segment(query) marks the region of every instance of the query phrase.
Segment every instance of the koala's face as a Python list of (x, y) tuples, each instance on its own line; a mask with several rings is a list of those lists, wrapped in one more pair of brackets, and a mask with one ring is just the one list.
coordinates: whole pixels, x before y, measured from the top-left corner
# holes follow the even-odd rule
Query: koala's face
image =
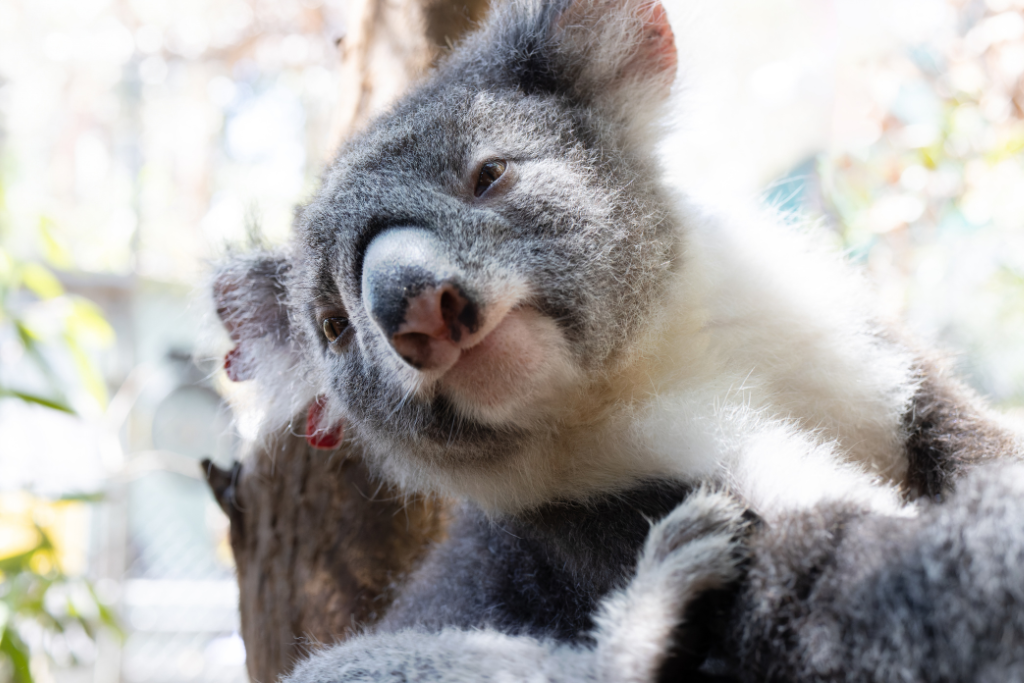
[[(628, 237), (617, 233), (613, 192), (600, 173), (597, 151), (585, 145), (570, 112), (551, 99), (474, 90), (456, 83), (424, 90), (348, 148), (329, 173), (321, 193), (304, 214), (301, 225), (302, 267), (300, 284), (307, 302), (306, 323), (337, 398), (356, 422), (389, 435), (405, 432), (405, 439), (474, 450), (522, 431), (553, 397), (575, 384), (580, 370), (600, 364), (613, 349), (615, 332), (598, 315), (635, 305), (612, 281), (624, 255), (606, 253)], [(536, 126), (538, 117), (555, 125)]]
[[(536, 446), (556, 431), (566, 409), (602, 381), (644, 331), (674, 265), (678, 237), (645, 140), (645, 114), (666, 92), (675, 68), (673, 40), (660, 7), (646, 3), (577, 1), (556, 6), (509, 4), (435, 75), (344, 147), (314, 200), (300, 213), (287, 283), (290, 325), (326, 395), (372, 451), (392, 463), (415, 463), (414, 467), (474, 468)], [(624, 45), (594, 46), (602, 31)]]

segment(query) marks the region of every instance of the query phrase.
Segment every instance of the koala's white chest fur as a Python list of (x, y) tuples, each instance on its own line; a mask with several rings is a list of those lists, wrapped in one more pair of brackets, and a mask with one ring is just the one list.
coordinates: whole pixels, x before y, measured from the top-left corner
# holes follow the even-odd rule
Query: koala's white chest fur
[[(877, 478), (898, 483), (907, 471), (900, 428), (915, 389), (911, 355), (883, 337), (866, 310), (863, 284), (836, 258), (814, 251), (808, 239), (784, 227), (751, 215), (734, 217), (689, 217), (678, 302), (671, 308), (689, 329), (660, 334), (659, 362), (682, 371), (665, 377), (637, 430), (647, 435), (652, 449), (688, 471), (712, 477), (723, 475), (743, 479), (745, 471), (759, 470), (763, 481), (772, 470), (796, 504), (804, 502), (798, 484), (814, 467), (812, 461), (851, 475), (850, 464)], [(822, 473), (817, 489), (825, 497), (836, 495)]]

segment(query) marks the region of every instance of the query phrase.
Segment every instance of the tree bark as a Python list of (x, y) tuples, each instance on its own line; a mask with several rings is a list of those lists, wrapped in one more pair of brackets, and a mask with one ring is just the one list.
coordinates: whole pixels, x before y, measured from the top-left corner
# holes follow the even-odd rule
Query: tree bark
[(341, 105), (336, 113), (333, 140), (339, 142), (360, 128), (367, 120), (387, 106), (416, 80), (454, 43), (485, 15), (490, 0), (354, 0), (349, 6), (346, 35), (340, 40), (342, 79)]
[[(204, 463), (207, 479), (219, 504), (229, 516), (231, 544), (237, 566), (242, 631), (250, 679), (257, 683), (274, 683), (313, 648), (342, 640), (358, 628), (376, 622), (390, 603), (392, 590), (421, 558), (429, 544), (443, 537), (447, 521), (445, 501), (406, 496), (371, 479), (356, 447), (348, 441), (334, 454), (310, 448), (302, 437), (282, 433), (273, 444), (248, 446), (249, 453), (229, 472)], [(397, 97), (486, 11), (488, 0), (355, 0), (349, 5), (348, 32), (340, 42), (344, 87), (334, 132), (335, 143), (361, 128), (367, 120)]]
[(318, 646), (343, 640), (357, 628), (374, 623), (391, 602), (391, 586), (416, 565), (430, 541), (441, 539), (446, 524), (443, 501), (403, 497), (393, 489), (372, 480), (354, 447), (348, 445), (333, 453), (311, 449), (303, 438), (287, 435), (272, 446), (252, 453), (227, 472), (204, 462), (208, 482), (230, 521), (230, 540), (236, 563), (239, 586), (242, 635), (246, 648), (250, 680), (271, 683), (290, 670), (293, 664)]

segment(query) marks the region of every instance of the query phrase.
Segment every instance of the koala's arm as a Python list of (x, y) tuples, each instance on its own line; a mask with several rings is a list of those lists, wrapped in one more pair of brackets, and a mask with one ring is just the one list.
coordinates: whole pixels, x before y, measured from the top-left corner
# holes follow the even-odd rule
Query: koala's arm
[(732, 496), (699, 490), (652, 528), (639, 559), (635, 576), (623, 589), (615, 591), (602, 601), (595, 617), (596, 627), (583, 644), (569, 645), (550, 639), (503, 633), (495, 629), (467, 629), (447, 628), (433, 632), (418, 628), (359, 636), (316, 654), (296, 667), (284, 683), (400, 682), (465, 683), (480, 681), (517, 681), (654, 683), (667, 660), (678, 650), (680, 628), (685, 632), (684, 614), (701, 594), (733, 585), (740, 578), (745, 554), (742, 540), (746, 527), (743, 510)]
[(824, 505), (779, 520), (750, 538), (751, 561), (731, 623), (725, 650), (734, 656), (743, 681), (1009, 681), (1024, 678), (1024, 465), (1005, 462), (982, 465), (966, 474), (955, 493), (942, 505), (926, 504), (918, 518), (883, 516), (844, 504)]

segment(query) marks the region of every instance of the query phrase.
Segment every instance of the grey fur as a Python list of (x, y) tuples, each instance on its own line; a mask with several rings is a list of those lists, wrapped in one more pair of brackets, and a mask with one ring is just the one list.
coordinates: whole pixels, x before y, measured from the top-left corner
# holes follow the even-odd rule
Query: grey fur
[[(215, 287), (219, 310), (237, 345), (237, 359), (264, 399), (267, 432), (280, 429), (318, 394), (326, 398), (330, 419), (344, 420), (379, 474), (408, 489), (472, 499), (492, 511), (523, 509), (557, 498), (600, 497), (659, 475), (692, 482), (706, 477), (708, 466), (665, 466), (665, 454), (629, 442), (593, 448), (583, 444), (590, 433), (627, 434), (666, 370), (645, 361), (664, 351), (651, 340), (669, 326), (665, 315), (679, 315), (679, 287), (701, 289), (687, 274), (700, 268), (687, 241), (698, 225), (712, 219), (664, 188), (654, 152), (656, 114), (668, 88), (669, 68), (639, 69), (652, 5), (639, 0), (513, 0), (498, 6), (493, 17), (419, 86), (342, 147), (313, 200), (297, 215), (294, 243), (281, 254), (244, 258), (225, 265)], [(873, 470), (903, 487), (909, 496), (937, 496), (976, 457), (1017, 447), (1018, 441), (987, 427), (974, 398), (942, 382), (928, 364), (864, 320), (836, 330), (808, 332), (812, 340), (834, 336), (837, 347), (856, 337), (863, 359), (850, 355), (848, 368), (837, 368), (828, 349), (808, 377), (793, 376), (802, 358), (780, 358), (781, 350), (735, 361), (736, 382), (744, 382), (748, 372), (777, 362), (779, 376), (761, 380), (768, 405), (753, 406), (735, 429), (751, 431), (744, 421), (771, 420), (797, 427), (812, 440), (831, 441)], [(371, 245), (399, 234), (420, 235), (435, 269), (417, 287), (443, 272), (479, 311), (471, 328), (499, 317), (503, 298), (518, 311), (531, 310), (556, 339), (541, 351), (550, 363), (550, 398), (526, 396), (496, 416), (412, 368), (387, 342), (400, 321), (388, 322), (386, 334), (369, 310), (364, 257)], [(831, 374), (861, 385), (859, 361), (887, 365), (890, 377), (859, 396), (819, 384)], [(473, 196), (479, 164), (494, 157), (508, 161), (507, 181), (490, 195)], [(744, 353), (756, 355), (762, 343), (742, 327), (761, 323), (742, 316), (715, 329), (735, 327)], [(724, 384), (685, 398), (697, 406), (722, 400), (735, 386)], [(347, 320), (347, 331), (333, 344), (323, 336), (324, 319)], [(754, 300), (704, 314), (722, 317), (769, 303)], [(695, 415), (695, 425), (710, 425), (720, 415)], [(695, 436), (688, 448), (714, 451)], [(654, 101), (638, 110), (634, 101), (645, 96)]]
[[(361, 260), (367, 244), (384, 229), (410, 224), (431, 229), (462, 272), (467, 288), (480, 290), (495, 270), (509, 267), (532, 284), (532, 305), (559, 323), (570, 341), (576, 362), (596, 371), (632, 337), (639, 322), (648, 317), (674, 258), (672, 236), (659, 230), (667, 202), (640, 156), (607, 134), (607, 124), (579, 104), (555, 92), (529, 89), (516, 79), (508, 54), (537, 52), (529, 32), (493, 40), (481, 35), (436, 75), (405, 98), (388, 117), (378, 120), (366, 133), (347, 144), (325, 178), (323, 190), (303, 212), (298, 228), (299, 266), (293, 284), (300, 299), (311, 302), (305, 316), (306, 348), (320, 350), (347, 419), (391, 469), (405, 468), (408, 461), (444, 461), (449, 469), (478, 467), (518, 449), (535, 436), (525, 424), (494, 428), (458, 414), (443, 395), (413, 400), (387, 374), (391, 350), (383, 345), (360, 301)], [(502, 205), (474, 206), (465, 202), (466, 178), (482, 148), (497, 148), (499, 154), (563, 160), (569, 170), (540, 193), (518, 194)], [(334, 356), (324, 344), (317, 319), (317, 307), (345, 309), (357, 336), (348, 352)], [(548, 69), (557, 73), (569, 67), (551, 64)], [(480, 101), (481, 91), (493, 97)], [(481, 72), (491, 77), (481, 84)]]
[(593, 619), (599, 599), (621, 586), (635, 568), (636, 558), (649, 532), (650, 520), (664, 518), (690, 494), (690, 487), (652, 481), (633, 490), (592, 503), (554, 502), (523, 514), (489, 518), (470, 503), (459, 509), (446, 541), (438, 545), (407, 581), (380, 626), (388, 631), (415, 627), (432, 630), (448, 627), (472, 628), (489, 627), (509, 633), (524, 633), (575, 642), (594, 626)]
[(653, 681), (669, 655), (675, 631), (687, 606), (701, 593), (728, 586), (737, 580), (745, 552), (740, 541), (747, 524), (741, 507), (730, 496), (698, 490), (651, 529), (637, 563), (632, 582), (608, 596), (596, 610), (596, 627), (582, 641), (572, 645), (555, 639), (528, 635), (509, 635), (493, 629), (466, 630), (449, 627), (437, 631), (416, 627), (385, 633), (363, 635), (326, 650), (302, 663), (284, 680), (288, 683), (392, 682), (429, 681), (440, 683), (467, 683), (471, 681), (632, 682)]
[[(457, 411), (445, 394), (415, 396), (393, 376), (402, 369), (366, 311), (361, 298), (362, 258), (371, 240), (388, 229), (414, 225), (431, 233), (460, 275), (462, 286), (486, 300), (511, 279), (529, 284), (528, 304), (558, 324), (580, 369), (597, 374), (638, 335), (638, 327), (653, 316), (669, 274), (680, 262), (671, 201), (661, 186), (648, 143), (641, 141), (642, 122), (617, 115), (603, 88), (580, 88), (597, 55), (570, 52), (553, 39), (555, 22), (569, 2), (510, 2), (432, 75), (362, 133), (347, 141), (325, 174), (320, 192), (297, 216), (295, 242), (287, 255), (290, 353), (297, 357), (292, 385), (276, 377), (263, 378), (268, 394), (294, 394), (300, 382), (320, 386), (384, 472), (411, 487), (426, 485), (416, 478), (443, 463), (445, 476), (484, 468), (550, 436), (551, 424), (512, 420), (500, 425), (485, 424)], [(559, 172), (493, 201), (472, 201), (476, 163), (498, 155), (521, 167), (552, 161)], [(343, 348), (326, 344), (320, 322), (326, 316), (346, 317), (354, 334)]]
[(1015, 435), (998, 421), (973, 391), (954, 378), (941, 360), (921, 354), (917, 366), (919, 385), (904, 419), (905, 445), (909, 464), (906, 485), (907, 494), (912, 498), (923, 497), (939, 501), (953, 491), (959, 478), (976, 464), (1006, 457), (1020, 451)]
[[(703, 668), (674, 668), (681, 680), (701, 680), (713, 670), (720, 680), (755, 681), (899, 682), (1018, 681), (1024, 672), (1024, 466), (1002, 464), (979, 467), (944, 505), (931, 505), (916, 519), (889, 517), (849, 505), (831, 505), (797, 513), (777, 523), (748, 533), (741, 508), (726, 494), (702, 491), (689, 498), (653, 528), (629, 585), (606, 596), (596, 611), (599, 627), (568, 641), (543, 635), (542, 628), (514, 636), (479, 623), (475, 629), (420, 626), (367, 634), (317, 654), (289, 676), (288, 683), (334, 683), (342, 681), (420, 681), (461, 683), (478, 680), (599, 681), (671, 681), (664, 668), (680, 633), (712, 628), (705, 615), (691, 611), (702, 589), (728, 588), (746, 568), (738, 597), (725, 624), (717, 624), (719, 642)], [(667, 609), (653, 612), (641, 607), (648, 595)], [(631, 653), (620, 660), (608, 653)], [(456, 572), (461, 561), (449, 558)]]
[(736, 658), (742, 681), (934, 681), (1024, 681), (1024, 467), (1002, 464), (982, 467), (966, 478), (946, 504), (928, 506), (917, 519), (881, 517), (852, 507), (828, 506), (783, 520), (762, 532), (751, 544), (752, 560), (734, 620), (734, 630), (726, 648)]

